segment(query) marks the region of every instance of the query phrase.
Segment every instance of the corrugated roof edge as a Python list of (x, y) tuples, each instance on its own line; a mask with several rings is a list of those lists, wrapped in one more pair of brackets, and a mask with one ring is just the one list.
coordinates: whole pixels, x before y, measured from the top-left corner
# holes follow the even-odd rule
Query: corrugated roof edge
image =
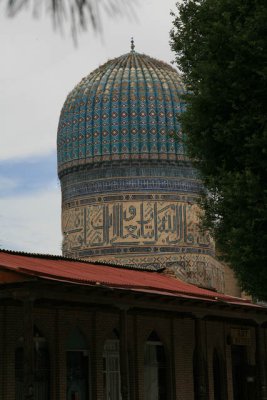
[(161, 272), (165, 270), (165, 267), (140, 267), (132, 265), (124, 265), (116, 263), (112, 263), (101, 261), (93, 261), (76, 258), (66, 257), (58, 255), (46, 254), (37, 253), (33, 253), (21, 251), (17, 251), (4, 249), (0, 249), (0, 252), (11, 254), (24, 256), (29, 257), (42, 258), (54, 260), (63, 260), (65, 261), (86, 263), (96, 265), (104, 265), (118, 268), (134, 270), (150, 272)]

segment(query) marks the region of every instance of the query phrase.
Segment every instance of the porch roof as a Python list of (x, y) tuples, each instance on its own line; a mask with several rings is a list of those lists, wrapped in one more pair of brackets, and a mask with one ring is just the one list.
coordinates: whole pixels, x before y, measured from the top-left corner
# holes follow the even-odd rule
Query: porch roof
[(252, 303), (248, 300), (218, 293), (184, 282), (177, 278), (169, 276), (161, 272), (152, 272), (128, 269), (120, 266), (115, 266), (70, 259), (57, 256), (33, 254), (12, 251), (0, 250), (0, 284), (4, 284), (37, 278), (67, 283), (123, 289), (146, 293), (155, 293), (155, 294), (203, 300), (213, 302), (222, 302), (250, 307), (262, 308), (263, 307)]

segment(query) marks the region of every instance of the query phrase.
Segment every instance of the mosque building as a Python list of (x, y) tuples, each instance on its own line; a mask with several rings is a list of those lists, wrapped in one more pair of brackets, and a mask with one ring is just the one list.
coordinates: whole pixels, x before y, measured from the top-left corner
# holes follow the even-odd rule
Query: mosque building
[(61, 112), (57, 135), (58, 171), (62, 193), (62, 212), (63, 256), (29, 254), (0, 250), (0, 398), (6, 400), (267, 400), (267, 308), (243, 297), (230, 269), (216, 259), (215, 246), (208, 233), (201, 230), (198, 199), (203, 187), (197, 172), (185, 153), (185, 138), (180, 129), (179, 116), (185, 108), (184, 98), (185, 88), (177, 71), (166, 63), (137, 52), (132, 40), (130, 52), (107, 62), (85, 77), (68, 95)]

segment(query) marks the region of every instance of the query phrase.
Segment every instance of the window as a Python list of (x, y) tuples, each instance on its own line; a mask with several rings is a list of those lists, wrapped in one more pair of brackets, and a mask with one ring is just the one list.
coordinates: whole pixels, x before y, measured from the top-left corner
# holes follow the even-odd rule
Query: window
[(120, 400), (121, 398), (120, 383), (121, 385), (120, 378), (120, 365), (119, 344), (119, 340), (117, 335), (114, 330), (112, 338), (106, 340), (104, 347), (103, 356), (103, 372), (104, 388), (105, 400)]
[(166, 365), (166, 361), (164, 349), (164, 346), (155, 332), (152, 332), (147, 341), (145, 345), (144, 364), (144, 380), (145, 400), (166, 400), (168, 396), (167, 395), (167, 384)]
[(34, 398), (38, 400), (48, 400), (50, 397), (49, 389), (50, 373), (50, 369), (49, 354), (47, 342), (45, 338), (38, 329), (34, 326), (34, 355), (35, 353), (34, 360)]
[(89, 374), (88, 367), (88, 347), (85, 339), (79, 330), (75, 328), (70, 335), (67, 342), (66, 361), (66, 369), (67, 377), (66, 375), (67, 385), (66, 394), (67, 400), (88, 400), (89, 396), (89, 385), (88, 378)]
[[(50, 372), (50, 367), (48, 346), (46, 340), (36, 326), (34, 326), (33, 339), (33, 343), (34, 347), (33, 351), (34, 355), (33, 374), (34, 378), (33, 385), (33, 393), (34, 399), (39, 400), (48, 400), (50, 396), (49, 390)], [(15, 352), (15, 400), (24, 400), (24, 365), (25, 361), (24, 354), (24, 339), (25, 338), (21, 337)]]

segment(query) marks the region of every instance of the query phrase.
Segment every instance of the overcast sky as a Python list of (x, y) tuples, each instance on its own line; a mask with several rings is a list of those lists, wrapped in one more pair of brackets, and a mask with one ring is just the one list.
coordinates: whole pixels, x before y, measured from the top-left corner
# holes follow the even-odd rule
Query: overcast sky
[(33, 18), (30, 12), (23, 12), (13, 19), (7, 18), (1, 1), (0, 14), (0, 43), (1, 53), (0, 76), (0, 248), (42, 253), (61, 254), (61, 204), (60, 188), (56, 168), (56, 133), (60, 111), (67, 95), (81, 79), (107, 60), (128, 52), (130, 48), (130, 37), (134, 37), (137, 51), (170, 63), (174, 57), (169, 48), (169, 34), (172, 18), (169, 10), (175, 10), (175, 0), (139, 0), (135, 9), (136, 18), (112, 18), (102, 15), (103, 34), (98, 36), (90, 30), (80, 35), (78, 47), (74, 46), (72, 38), (67, 30), (63, 35), (53, 30), (51, 21), (47, 15), (37, 19)]

